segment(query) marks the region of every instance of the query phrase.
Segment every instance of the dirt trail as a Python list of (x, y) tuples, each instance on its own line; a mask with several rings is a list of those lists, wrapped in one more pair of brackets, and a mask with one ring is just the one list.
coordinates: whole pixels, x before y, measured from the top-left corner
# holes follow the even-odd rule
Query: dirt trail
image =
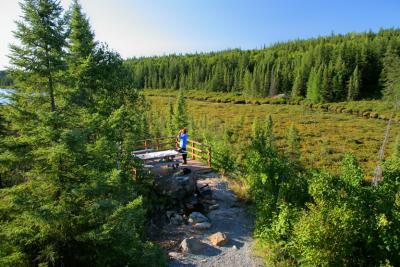
[[(263, 266), (261, 259), (253, 255), (254, 240), (252, 239), (253, 219), (242, 204), (238, 202), (232, 191), (228, 189), (227, 183), (220, 178), (215, 174), (209, 174), (198, 179), (198, 186), (207, 184), (211, 187), (213, 199), (219, 204), (219, 208), (208, 213), (207, 216), (213, 225), (210, 229), (203, 231), (196, 230), (187, 225), (176, 226), (170, 225), (163, 230), (165, 240), (173, 243), (169, 250), (171, 258), (169, 266), (173, 267), (184, 266), (201, 266), (236, 267), (244, 266), (248, 267), (257, 266)], [(199, 237), (207, 246), (198, 254), (187, 253), (187, 254), (180, 253), (179, 244), (185, 237)], [(217, 232), (225, 233), (229, 237), (229, 241), (225, 246), (219, 247), (215, 247), (208, 241), (207, 236)]]

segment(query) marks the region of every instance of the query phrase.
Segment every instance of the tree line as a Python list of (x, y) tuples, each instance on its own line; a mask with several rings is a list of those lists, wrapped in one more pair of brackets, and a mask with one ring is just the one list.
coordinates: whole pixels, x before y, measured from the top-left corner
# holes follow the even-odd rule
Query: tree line
[(133, 176), (131, 169), (137, 165), (128, 155), (138, 138), (142, 138), (146, 129), (143, 117), (145, 104), (139, 92), (132, 87), (132, 76), (120, 56), (105, 45), (96, 41), (88, 20), (77, 0), (73, 1), (70, 10), (64, 12), (58, 0), (23, 0), (20, 5), (23, 12), (14, 35), (19, 43), (10, 45), (10, 59), (11, 67), (8, 71), (14, 80), (15, 91), (9, 98), (9, 104), (0, 107), (0, 266), (163, 266), (165, 260), (159, 248), (147, 240), (144, 229), (149, 209), (152, 205), (150, 181), (143, 175)]
[(12, 77), (10, 77), (6, 71), (0, 71), (0, 87), (9, 87), (13, 85), (13, 81)]
[(351, 33), (343, 35), (334, 35), (304, 40), (297, 40), (284, 43), (278, 43), (270, 47), (259, 50), (248, 50), (244, 51), (236, 49), (219, 52), (184, 55), (173, 55), (145, 58), (130, 58), (124, 63), (132, 70), (134, 87), (143, 88), (197, 89), (226, 92), (239, 92), (250, 96), (261, 97), (272, 96), (283, 93), (292, 98), (305, 98), (315, 103), (377, 98), (381, 98), (383, 85), (381, 79), (383, 70), (388, 58), (400, 54), (400, 29), (383, 29), (378, 32)]

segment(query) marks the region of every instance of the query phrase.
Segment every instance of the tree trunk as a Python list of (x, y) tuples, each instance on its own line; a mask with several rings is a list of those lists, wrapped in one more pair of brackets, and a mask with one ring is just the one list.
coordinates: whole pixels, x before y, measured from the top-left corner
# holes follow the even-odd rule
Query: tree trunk
[(55, 112), (55, 101), (54, 96), (53, 81), (52, 77), (51, 72), (50, 72), (48, 81), (49, 91), (51, 103), (51, 112)]

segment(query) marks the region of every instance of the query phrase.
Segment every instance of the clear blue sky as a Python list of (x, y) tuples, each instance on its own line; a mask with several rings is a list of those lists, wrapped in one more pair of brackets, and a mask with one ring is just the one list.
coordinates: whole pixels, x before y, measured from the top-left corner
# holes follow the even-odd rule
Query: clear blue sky
[[(124, 57), (158, 55), (173, 53), (184, 53), (240, 48), (244, 49), (257, 48), (277, 42), (300, 38), (306, 38), (335, 33), (342, 33), (371, 30), (376, 31), (381, 28), (400, 27), (400, 0), (330, 0), (182, 0), (80, 0), (90, 20), (98, 40), (106, 42)], [(13, 21), (17, 19), (20, 13), (17, 0), (1, 0), (0, 33), (0, 69), (8, 64), (7, 56), (9, 43), (14, 42), (11, 32), (15, 27)], [(72, 0), (61, 0), (64, 7), (68, 7)]]

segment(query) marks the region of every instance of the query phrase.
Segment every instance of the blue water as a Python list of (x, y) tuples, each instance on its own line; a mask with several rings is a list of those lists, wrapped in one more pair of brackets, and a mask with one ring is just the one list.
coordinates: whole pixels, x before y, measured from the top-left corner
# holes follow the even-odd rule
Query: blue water
[(6, 104), (10, 101), (7, 99), (7, 95), (10, 95), (13, 91), (12, 89), (8, 89), (0, 88), (0, 104)]

